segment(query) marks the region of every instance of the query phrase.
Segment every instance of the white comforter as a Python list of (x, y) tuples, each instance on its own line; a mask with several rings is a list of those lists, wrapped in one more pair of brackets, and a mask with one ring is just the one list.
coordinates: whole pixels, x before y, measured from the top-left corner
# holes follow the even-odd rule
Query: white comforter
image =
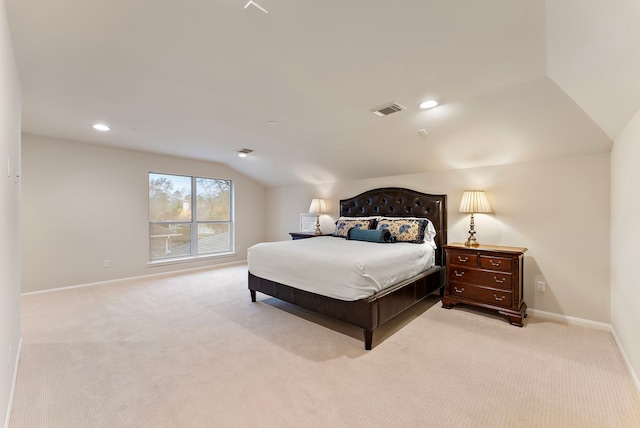
[(341, 300), (352, 301), (368, 297), (385, 288), (412, 277), (434, 266), (435, 252), (433, 243), (418, 244), (412, 243), (401, 243), (385, 244), (357, 241), (334, 237), (316, 237), (307, 239), (256, 244), (248, 249), (247, 258), (250, 272), (256, 276), (307, 291)]

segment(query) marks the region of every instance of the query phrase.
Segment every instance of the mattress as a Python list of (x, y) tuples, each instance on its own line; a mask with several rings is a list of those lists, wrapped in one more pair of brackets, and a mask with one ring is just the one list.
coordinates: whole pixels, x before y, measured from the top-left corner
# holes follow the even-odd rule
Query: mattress
[(248, 249), (247, 256), (249, 271), (255, 276), (328, 297), (348, 301), (359, 300), (370, 296), (388, 287), (410, 278), (434, 266), (435, 262), (435, 251), (433, 243), (416, 244), (412, 243), (395, 243), (389, 244), (365, 242), (333, 237), (324, 236), (307, 239), (256, 244)]

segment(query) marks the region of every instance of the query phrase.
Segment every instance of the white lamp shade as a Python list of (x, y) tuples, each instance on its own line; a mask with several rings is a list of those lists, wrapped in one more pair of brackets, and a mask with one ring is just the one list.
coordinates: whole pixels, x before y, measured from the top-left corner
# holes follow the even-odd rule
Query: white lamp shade
[(485, 195), (484, 191), (476, 190), (469, 191), (464, 191), (460, 207), (459, 212), (464, 213), (491, 213), (491, 208), (487, 199)]
[(321, 214), (325, 212), (326, 212), (325, 203), (323, 199), (313, 199), (310, 206), (309, 211), (310, 214)]

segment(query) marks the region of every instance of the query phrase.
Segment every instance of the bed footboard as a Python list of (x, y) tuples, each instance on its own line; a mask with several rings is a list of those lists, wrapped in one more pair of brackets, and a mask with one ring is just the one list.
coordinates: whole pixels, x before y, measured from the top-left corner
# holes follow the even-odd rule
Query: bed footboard
[(316, 294), (254, 276), (249, 272), (249, 288), (252, 302), (256, 302), (256, 290), (279, 299), (349, 323), (364, 329), (365, 349), (370, 350), (372, 345), (374, 329), (403, 312), (433, 292), (444, 287), (445, 281), (445, 267), (437, 266), (430, 270), (422, 273), (410, 279), (382, 291), (369, 298), (353, 301), (343, 301)]
[(377, 315), (377, 311), (372, 310), (377, 304), (364, 299), (353, 301), (344, 301), (335, 299), (298, 289), (272, 281), (254, 276), (249, 271), (249, 288), (252, 292), (252, 300), (256, 290), (262, 293), (296, 305), (308, 309), (330, 316), (363, 328), (374, 329), (378, 324)]

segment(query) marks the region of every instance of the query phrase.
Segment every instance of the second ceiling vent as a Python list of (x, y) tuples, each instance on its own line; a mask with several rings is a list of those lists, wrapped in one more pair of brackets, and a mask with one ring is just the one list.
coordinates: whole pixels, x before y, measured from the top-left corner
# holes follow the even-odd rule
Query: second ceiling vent
[(406, 109), (407, 108), (396, 102), (391, 102), (369, 110), (379, 117), (383, 117)]

